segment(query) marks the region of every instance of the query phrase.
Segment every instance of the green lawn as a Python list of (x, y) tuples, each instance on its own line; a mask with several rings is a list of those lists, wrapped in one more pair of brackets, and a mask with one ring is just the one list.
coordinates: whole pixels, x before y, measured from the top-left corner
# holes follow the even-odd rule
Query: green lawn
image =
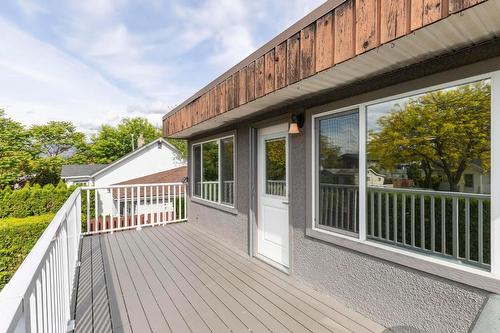
[(10, 218), (0, 219), (0, 291), (5, 286), (34, 245), (54, 216), (54, 214), (47, 214), (43, 215), (23, 218)]

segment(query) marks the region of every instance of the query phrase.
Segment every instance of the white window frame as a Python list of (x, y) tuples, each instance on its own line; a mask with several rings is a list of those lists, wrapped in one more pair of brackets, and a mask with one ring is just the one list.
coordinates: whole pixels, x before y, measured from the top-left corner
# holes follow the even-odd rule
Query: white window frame
[[(308, 235), (319, 239), (404, 265), (484, 289), (500, 293), (500, 188), (491, 185), (491, 229), (490, 234), (491, 268), (489, 272), (482, 269), (453, 262), (444, 259), (406, 250), (367, 239), (366, 202), (366, 145), (367, 123), (367, 107), (373, 105), (401, 98), (409, 97), (436, 90), (444, 89), (485, 79), (491, 79), (491, 164), (496, 167), (491, 169), (491, 184), (500, 184), (500, 70), (488, 73), (452, 81), (378, 99), (312, 115), (311, 128), (311, 176), (312, 182), (311, 191), (311, 230), (307, 230)], [(358, 235), (348, 235), (316, 226), (316, 203), (317, 189), (316, 174), (317, 170), (316, 119), (358, 108), (359, 116), (359, 206), (358, 210), (359, 222)]]
[[(235, 206), (237, 186), (236, 177), (236, 138), (234, 134), (226, 135), (227, 136), (216, 137), (201, 141), (194, 142), (191, 146), (192, 166), (191, 170), (192, 178), (191, 191), (193, 198), (196, 198), (196, 200), (200, 200), (208, 203), (221, 205), (221, 206), (230, 208), (234, 208)], [(218, 146), (218, 186), (217, 201), (214, 201), (203, 198), (203, 152), (202, 145), (211, 142), (216, 142)], [(221, 162), (221, 141), (230, 138), (233, 140), (233, 176), (234, 180), (233, 189), (233, 203), (232, 205), (222, 202), (222, 198), (221, 191), (222, 187), (221, 178), (221, 173), (222, 169)], [(196, 146), (200, 146), (200, 170), (201, 184), (200, 195), (195, 195), (195, 186), (196, 186), (194, 174), (195, 170), (194, 155), (194, 149)]]

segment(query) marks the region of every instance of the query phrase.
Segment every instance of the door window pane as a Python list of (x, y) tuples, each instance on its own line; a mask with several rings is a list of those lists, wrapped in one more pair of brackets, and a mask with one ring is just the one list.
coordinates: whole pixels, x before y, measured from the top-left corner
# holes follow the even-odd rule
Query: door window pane
[(265, 193), (270, 195), (283, 196), (287, 196), (286, 181), (286, 138), (281, 138), (277, 139), (265, 140), (265, 171), (266, 176)]
[(358, 232), (358, 209), (359, 161), (359, 122), (357, 109), (356, 112), (346, 113), (330, 116), (317, 120), (318, 135), (317, 139), (318, 149), (318, 176), (319, 184), (318, 191), (319, 204), (318, 221), (320, 226), (354, 232)]
[(221, 179), (222, 185), (221, 201), (222, 203), (232, 205), (234, 202), (234, 139), (233, 137), (221, 140)]

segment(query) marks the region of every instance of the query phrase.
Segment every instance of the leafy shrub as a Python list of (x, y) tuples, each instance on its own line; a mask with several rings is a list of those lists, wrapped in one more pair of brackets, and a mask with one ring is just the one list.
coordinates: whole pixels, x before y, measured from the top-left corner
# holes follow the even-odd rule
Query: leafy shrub
[(47, 214), (39, 216), (35, 216), (24, 218), (10, 218), (0, 219), (0, 291), (5, 286), (34, 245), (52, 219), (55, 214)]
[(52, 184), (45, 185), (43, 188), (38, 185), (34, 185), (26, 184), (22, 189), (14, 190), (7, 187), (0, 192), (0, 218), (11, 217), (15, 217), (19, 218), (57, 212), (74, 190), (76, 187), (67, 187), (64, 182), (60, 182), (55, 188)]

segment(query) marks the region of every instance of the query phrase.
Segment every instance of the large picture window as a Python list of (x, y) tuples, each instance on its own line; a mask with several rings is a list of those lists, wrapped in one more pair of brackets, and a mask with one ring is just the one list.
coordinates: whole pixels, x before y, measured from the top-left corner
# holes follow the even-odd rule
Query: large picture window
[[(486, 78), (419, 91), (356, 106), (349, 110), (330, 111), (326, 114), (314, 116), (314, 190), (314, 229), (350, 235), (363, 241), (375, 242), (448, 260), (489, 270), (491, 263), (491, 99), (491, 79)], [(360, 162), (358, 148), (363, 148), (366, 154)], [(361, 132), (363, 141), (359, 142)]]
[(232, 136), (192, 145), (193, 159), (193, 192), (194, 196), (206, 200), (232, 206), (234, 205), (234, 194), (235, 190), (234, 181), (234, 137)]
[(464, 263), (488, 267), (490, 260), (489, 240), (490, 236), (490, 193), (491, 145), (490, 141), (491, 113), (491, 82), (487, 79), (374, 104), (367, 106), (367, 232), (368, 238), (422, 251), (427, 251), (460, 260)]

